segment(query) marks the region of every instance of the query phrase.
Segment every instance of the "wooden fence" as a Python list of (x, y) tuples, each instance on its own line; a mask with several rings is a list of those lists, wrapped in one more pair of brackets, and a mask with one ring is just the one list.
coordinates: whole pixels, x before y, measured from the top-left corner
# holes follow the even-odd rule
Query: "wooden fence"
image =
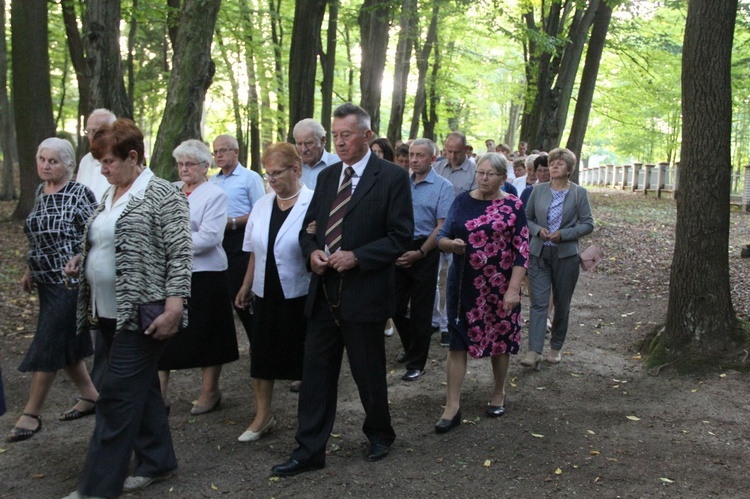
[[(664, 162), (655, 164), (634, 163), (630, 165), (614, 165), (610, 164), (587, 168), (582, 168), (579, 175), (579, 180), (582, 185), (598, 186), (643, 193), (647, 196), (650, 192), (660, 198), (663, 193), (672, 194), (679, 188), (679, 162), (672, 164)], [(744, 212), (750, 208), (750, 165), (745, 165), (743, 173), (733, 173), (731, 177), (730, 203), (741, 206)]]

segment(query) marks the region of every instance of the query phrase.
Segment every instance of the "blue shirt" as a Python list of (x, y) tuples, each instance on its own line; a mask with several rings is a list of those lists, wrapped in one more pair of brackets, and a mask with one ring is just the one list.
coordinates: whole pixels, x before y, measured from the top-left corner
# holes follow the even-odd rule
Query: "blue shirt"
[(415, 173), (410, 176), (412, 195), (414, 219), (414, 240), (427, 238), (437, 226), (438, 220), (446, 218), (454, 198), (453, 185), (443, 177), (431, 169), (426, 177), (420, 182), (415, 182)]
[(463, 192), (470, 191), (477, 187), (475, 177), (476, 165), (467, 157), (459, 168), (453, 169), (448, 160), (444, 159), (440, 161), (436, 161), (433, 165), (433, 169), (440, 175), (447, 179), (452, 185), (454, 189), (454, 197)]
[(337, 155), (328, 152), (324, 149), (320, 159), (315, 165), (311, 167), (305, 163), (302, 164), (302, 171), (301, 182), (310, 189), (314, 190), (316, 186), (318, 176), (323, 169), (341, 161)]
[(222, 188), (226, 194), (227, 198), (227, 216), (230, 218), (240, 217), (249, 214), (254, 204), (265, 194), (263, 181), (259, 174), (238, 164), (229, 175), (224, 175), (222, 171), (209, 179), (214, 184)]

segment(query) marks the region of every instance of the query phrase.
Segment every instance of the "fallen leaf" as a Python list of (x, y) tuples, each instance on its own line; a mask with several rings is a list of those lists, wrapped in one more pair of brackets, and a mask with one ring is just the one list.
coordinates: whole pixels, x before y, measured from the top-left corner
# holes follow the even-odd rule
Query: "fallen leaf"
[(563, 471), (560, 467), (556, 468), (555, 473), (556, 475), (560, 475), (564, 472)]
[(1, 448), (0, 449), (0, 454), (1, 454), (7, 451), (7, 449)]
[(636, 355), (631, 358), (634, 360), (641, 360), (641, 355)]
[(587, 430), (587, 434), (588, 433), (592, 435), (595, 435), (595, 432), (591, 430)]
[(691, 393), (695, 393), (699, 390), (696, 389), (693, 389), (692, 388)]
[(665, 483), (673, 483), (674, 481), (670, 479), (664, 477), (660, 477), (660, 480)]
[(341, 434), (333, 434), (332, 432), (331, 437), (336, 438), (340, 438), (341, 436)]
[(725, 373), (723, 373), (719, 375), (719, 377), (724, 378), (728, 375)]
[(269, 477), (269, 481), (274, 482), (278, 482), (280, 479), (280, 477), (276, 476), (271, 476), (273, 477)]
[(488, 459), (484, 461), (484, 467), (490, 467), (491, 465), (491, 460)]
[(638, 416), (628, 415), (627, 418), (628, 419), (632, 421), (640, 421), (640, 418), (636, 417)]
[(588, 455), (595, 456), (600, 454), (600, 451), (596, 450), (590, 450)]
[(544, 438), (544, 435), (540, 434), (532, 433), (532, 437), (539, 438)]
[(41, 473), (34, 473), (36, 474), (32, 474), (32, 478), (37, 478), (37, 479), (46, 477), (45, 476), (45, 474)]
[(218, 490), (218, 486), (217, 488), (212, 482), (211, 487), (211, 489), (214, 490)]
[(535, 389), (540, 390), (544, 390), (547, 388), (545, 387), (541, 386), (543, 387), (538, 387)]

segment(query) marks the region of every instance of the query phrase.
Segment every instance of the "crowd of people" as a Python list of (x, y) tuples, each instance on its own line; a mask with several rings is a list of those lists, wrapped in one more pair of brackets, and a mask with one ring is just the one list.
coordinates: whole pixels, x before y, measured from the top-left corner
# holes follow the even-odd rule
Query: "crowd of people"
[[(146, 167), (143, 134), (134, 123), (99, 108), (90, 115), (86, 127), (91, 152), (83, 158), (74, 181), (74, 148), (64, 139), (47, 139), (38, 146), (37, 165), (41, 183), (25, 227), (30, 246), (21, 287), (38, 293), (40, 309), (36, 335), (19, 370), (32, 372), (28, 402), (6, 441), (16, 442), (32, 438), (42, 429), (41, 408), (60, 368), (72, 379), (80, 393), (75, 405), (59, 417), (62, 422), (93, 415), (96, 421), (78, 486), (68, 497), (115, 497), (169, 477), (178, 466), (167, 421), (171, 410), (168, 388), (171, 370), (201, 368), (202, 385), (190, 413), (196, 417), (221, 408), (221, 366), (239, 359), (233, 308), (250, 341), (250, 376), (255, 406), (249, 427), (237, 438), (241, 443), (261, 439), (276, 427), (272, 401), (276, 380), (289, 380), (291, 390), (299, 392), (296, 446), (286, 462), (271, 467), (272, 475), (289, 476), (325, 467), (327, 442), (335, 422), (339, 376), (344, 350), (365, 411), (363, 431), (369, 442), (365, 455), (368, 462), (386, 458), (396, 437), (389, 411), (384, 337), (397, 331), (403, 350), (396, 360), (404, 365), (403, 382), (423, 379), (434, 332), (448, 350), (446, 402), (433, 431), (443, 435), (462, 423), (460, 396), (468, 358), (490, 358), (494, 380), (484, 412), (490, 417), (504, 416), (510, 356), (520, 353), (523, 325), (521, 296), (529, 293), (528, 350), (520, 365), (538, 369), (542, 360), (559, 364), (568, 326), (571, 299), (578, 279), (578, 240), (594, 230), (587, 190), (569, 181), (578, 159), (567, 148), (526, 154), (527, 144), (521, 141), (517, 151), (488, 139), (487, 152), (475, 157), (462, 132), (451, 132), (440, 147), (425, 137), (394, 145), (372, 133), (368, 112), (348, 102), (334, 110), (331, 131), (334, 153), (326, 151), (326, 130), (314, 119), (304, 119), (293, 127), (294, 142), (266, 145), (261, 160), (266, 179), (239, 163), (239, 144), (230, 134), (214, 138), (212, 151), (200, 140), (186, 140), (172, 151), (179, 181), (171, 184)], [(94, 354), (91, 375), (83, 359)], [(551, 335), (545, 358), (545, 334)], [(220, 171), (208, 178), (212, 164)]]

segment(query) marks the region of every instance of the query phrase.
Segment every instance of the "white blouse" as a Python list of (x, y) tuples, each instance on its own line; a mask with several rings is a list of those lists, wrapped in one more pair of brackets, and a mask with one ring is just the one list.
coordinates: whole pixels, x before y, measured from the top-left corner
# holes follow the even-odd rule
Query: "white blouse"
[[(193, 272), (210, 271), (222, 271), (228, 268), (227, 257), (222, 245), (227, 218), (227, 196), (221, 187), (206, 181), (197, 187), (188, 197), (194, 256), (193, 263)], [(182, 189), (183, 182), (179, 181), (174, 183)]]

